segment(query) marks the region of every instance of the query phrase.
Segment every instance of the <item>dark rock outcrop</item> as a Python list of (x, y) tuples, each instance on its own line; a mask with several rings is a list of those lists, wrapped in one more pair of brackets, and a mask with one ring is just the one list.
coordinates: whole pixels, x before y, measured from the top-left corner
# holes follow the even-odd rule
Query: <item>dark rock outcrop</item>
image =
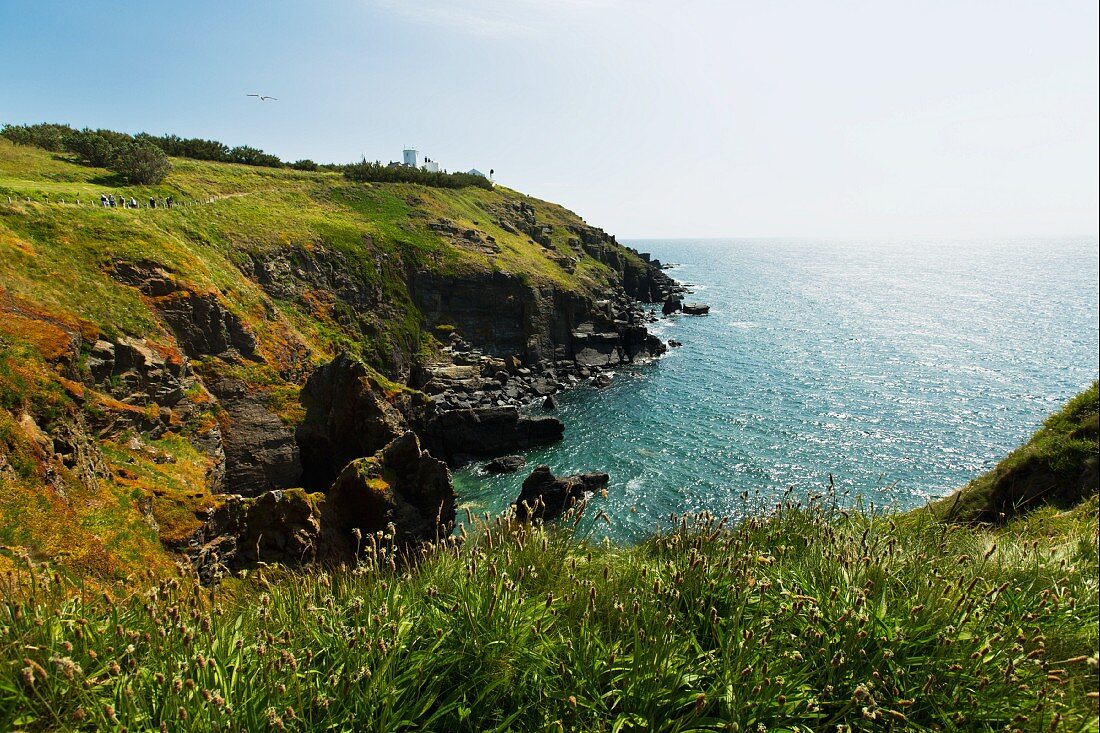
[(709, 313), (709, 305), (698, 303), (684, 303), (681, 309), (684, 314), (691, 315), (705, 315)]
[(520, 455), (509, 455), (495, 458), (487, 462), (483, 465), (483, 469), (490, 474), (498, 474), (513, 473), (523, 468), (526, 464), (526, 460)]
[(444, 462), (432, 458), (426, 451), (422, 451), (415, 432), (407, 431), (374, 456), (355, 460), (346, 466), (326, 495), (324, 505), (324, 529), (333, 548), (338, 549), (340, 544), (353, 541), (355, 529), (363, 536), (380, 531), (391, 531), (398, 547), (434, 540), (449, 533), (455, 516), (455, 497), (448, 468)]
[(220, 378), (211, 381), (207, 386), (217, 398), (226, 415), (221, 430), (222, 446), (225, 458), (225, 472), (222, 485), (216, 488), (221, 492), (251, 496), (275, 489), (289, 488), (299, 485), (302, 469), (294, 432), (266, 407), (262, 394), (248, 388), (244, 382), (238, 379)]
[(110, 273), (117, 281), (137, 288), (143, 293), (172, 329), (181, 348), (188, 356), (221, 355), (231, 352), (255, 359), (257, 345), (255, 337), (236, 314), (229, 310), (216, 293), (200, 293), (176, 280), (172, 274), (156, 263), (147, 261), (137, 263), (117, 261), (111, 265)]
[(405, 419), (398, 409), (386, 401), (384, 390), (372, 377), (364, 364), (342, 353), (331, 362), (318, 368), (307, 380), (300, 393), (300, 400), (307, 414), (295, 432), (303, 470), (301, 484), (311, 488), (323, 488), (332, 484), (343, 466), (358, 458), (372, 455), (406, 430)]
[(554, 442), (563, 437), (564, 425), (555, 417), (522, 415), (517, 408), (509, 406), (443, 411), (428, 417), (418, 431), (431, 454), (450, 460), (457, 455), (482, 456), (499, 455)]
[(523, 482), (520, 495), (513, 504), (518, 518), (522, 520), (534, 519), (549, 520), (555, 519), (593, 493), (605, 489), (609, 481), (609, 475), (605, 473), (591, 472), (558, 478), (553, 475), (548, 466), (540, 465)]
[(218, 571), (236, 570), (258, 562), (276, 562), (293, 566), (316, 561), (322, 557), (322, 534), (319, 495), (311, 495), (300, 489), (269, 491), (251, 499), (232, 494), (212, 515), (199, 531), (187, 553), (204, 582), (211, 582)]
[(209, 518), (186, 551), (203, 579), (210, 582), (218, 570), (236, 570), (261, 561), (297, 565), (315, 562), (340, 563), (351, 561), (377, 531), (390, 534), (396, 547), (405, 548), (449, 534), (455, 515), (455, 498), (447, 465), (422, 451), (414, 433), (407, 431), (371, 457), (358, 459), (347, 465), (326, 493), (308, 493), (301, 489), (269, 491), (252, 498), (231, 495)]

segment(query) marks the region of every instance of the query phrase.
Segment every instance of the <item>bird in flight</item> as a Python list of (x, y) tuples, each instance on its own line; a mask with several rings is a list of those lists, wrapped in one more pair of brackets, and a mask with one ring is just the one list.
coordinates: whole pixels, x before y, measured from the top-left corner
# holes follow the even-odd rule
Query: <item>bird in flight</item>
[(278, 101), (276, 97), (262, 95), (258, 94), (248, 94), (245, 96), (253, 97), (257, 97), (261, 101), (265, 101), (269, 100)]

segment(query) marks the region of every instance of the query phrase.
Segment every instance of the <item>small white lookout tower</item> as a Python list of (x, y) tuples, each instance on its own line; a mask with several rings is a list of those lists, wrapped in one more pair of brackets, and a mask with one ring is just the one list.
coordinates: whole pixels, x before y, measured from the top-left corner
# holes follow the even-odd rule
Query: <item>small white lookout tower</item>
[(419, 167), (418, 164), (418, 151), (415, 149), (407, 149), (409, 148), (403, 150), (403, 165), (415, 168)]

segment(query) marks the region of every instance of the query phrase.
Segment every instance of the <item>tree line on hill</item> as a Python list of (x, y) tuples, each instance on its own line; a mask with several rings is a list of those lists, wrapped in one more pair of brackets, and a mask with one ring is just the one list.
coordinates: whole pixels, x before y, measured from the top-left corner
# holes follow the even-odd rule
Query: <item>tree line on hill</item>
[(161, 183), (172, 168), (167, 156), (200, 160), (309, 171), (324, 170), (342, 172), (349, 180), (361, 182), (408, 182), (435, 187), (452, 188), (475, 186), (491, 189), (493, 185), (484, 177), (463, 173), (431, 172), (416, 168), (363, 161), (351, 164), (318, 164), (308, 158), (288, 163), (276, 156), (246, 145), (230, 147), (218, 141), (169, 135), (131, 134), (103, 129), (76, 129), (68, 125), (52, 123), (25, 125), (5, 124), (0, 130), (0, 135), (17, 144), (35, 146), (49, 151), (71, 153), (86, 165), (107, 168), (130, 183), (144, 185)]

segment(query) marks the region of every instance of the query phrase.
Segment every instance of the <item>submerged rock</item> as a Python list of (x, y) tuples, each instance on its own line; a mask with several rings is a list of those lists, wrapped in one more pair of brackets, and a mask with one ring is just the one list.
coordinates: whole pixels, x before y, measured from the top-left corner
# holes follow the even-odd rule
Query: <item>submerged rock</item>
[(526, 460), (521, 455), (509, 455), (492, 459), (483, 465), (484, 470), (488, 473), (493, 474), (513, 473), (523, 468), (526, 464)]
[(566, 511), (580, 502), (589, 495), (606, 488), (609, 482), (609, 474), (597, 472), (579, 474), (558, 478), (554, 476), (547, 465), (539, 465), (523, 482), (520, 494), (514, 503), (516, 516), (522, 520), (533, 519), (550, 520), (558, 518)]

